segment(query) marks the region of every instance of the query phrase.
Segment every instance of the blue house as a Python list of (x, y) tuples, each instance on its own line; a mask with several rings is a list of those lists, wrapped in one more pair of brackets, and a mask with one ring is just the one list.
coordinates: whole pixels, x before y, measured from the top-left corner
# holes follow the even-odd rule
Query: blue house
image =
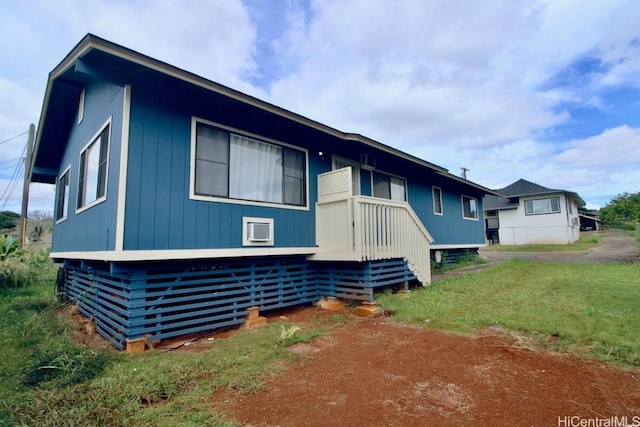
[(371, 300), (373, 289), (415, 281), (430, 283), (430, 255), (436, 250), (459, 252), (474, 251), (485, 244), (482, 198), (493, 191), (451, 174), (443, 168), (363, 136), (343, 132), (92, 35), (87, 35), (49, 75), (30, 171), (32, 182), (56, 183), (52, 256), (62, 268), (58, 287), (66, 297), (77, 302), (80, 311), (96, 321), (98, 332), (122, 350), (128, 341), (146, 336), (153, 340), (244, 323), (249, 306), (267, 310), (310, 302), (325, 296)]

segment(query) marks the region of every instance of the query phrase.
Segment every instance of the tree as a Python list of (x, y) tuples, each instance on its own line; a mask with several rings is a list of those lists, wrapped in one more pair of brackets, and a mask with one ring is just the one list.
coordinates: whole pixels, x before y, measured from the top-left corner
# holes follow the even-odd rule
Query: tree
[(28, 221), (27, 228), (28, 236), (31, 242), (34, 243), (40, 242), (45, 234), (51, 232), (53, 221), (52, 214), (49, 212), (37, 210), (28, 213)]
[(2, 211), (0, 214), (0, 230), (11, 230), (15, 229), (19, 219), (20, 215), (16, 213), (9, 211)]
[(635, 228), (635, 224), (640, 222), (640, 192), (628, 194), (626, 191), (610, 201), (605, 207), (600, 210), (600, 219), (606, 224), (614, 227), (631, 228)]

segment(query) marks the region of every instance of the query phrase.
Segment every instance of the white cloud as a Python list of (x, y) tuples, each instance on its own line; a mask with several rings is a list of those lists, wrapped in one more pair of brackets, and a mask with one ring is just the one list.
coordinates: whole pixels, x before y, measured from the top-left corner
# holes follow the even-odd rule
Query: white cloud
[(570, 141), (562, 152), (553, 156), (551, 160), (559, 166), (572, 169), (585, 168), (622, 168), (630, 166), (637, 167), (640, 163), (640, 129), (622, 126), (611, 129), (607, 129), (599, 135), (579, 140)]

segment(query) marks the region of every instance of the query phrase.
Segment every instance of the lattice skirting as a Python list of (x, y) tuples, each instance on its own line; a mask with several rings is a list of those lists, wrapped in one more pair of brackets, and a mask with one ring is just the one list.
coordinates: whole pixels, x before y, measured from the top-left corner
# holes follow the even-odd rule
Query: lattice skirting
[(350, 262), (318, 262), (314, 263), (317, 269), (319, 290), (321, 295), (350, 299), (361, 300), (373, 302), (373, 293), (375, 289), (397, 285), (416, 280), (416, 277), (408, 267), (405, 259), (389, 259), (354, 263)]
[(317, 301), (322, 296), (332, 296), (350, 299), (373, 301), (373, 289), (404, 283), (416, 279), (403, 260), (386, 260), (355, 263), (337, 262), (308, 262), (305, 257), (282, 258), (271, 257), (259, 259), (248, 259), (139, 263), (104, 263), (68, 260), (64, 262), (65, 273), (61, 290), (66, 298), (76, 303), (80, 312), (96, 322), (97, 331), (119, 349), (125, 349), (126, 340), (148, 336), (150, 340), (159, 340), (185, 334), (217, 329), (244, 323), (249, 307), (257, 306), (264, 311)]
[(64, 291), (68, 299), (76, 302), (81, 313), (96, 321), (98, 332), (119, 349), (124, 349), (127, 339), (139, 338), (148, 334), (151, 340), (158, 340), (189, 333), (221, 328), (244, 323), (248, 307), (259, 306), (262, 311), (311, 302), (319, 299), (316, 276), (304, 258), (298, 258), (255, 260), (213, 260), (205, 262), (170, 262), (141, 264), (109, 263), (65, 262), (66, 280)]

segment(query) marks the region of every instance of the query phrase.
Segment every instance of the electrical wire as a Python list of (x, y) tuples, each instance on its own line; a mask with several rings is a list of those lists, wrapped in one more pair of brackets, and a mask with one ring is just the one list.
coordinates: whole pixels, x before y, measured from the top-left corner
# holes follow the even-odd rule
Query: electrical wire
[(0, 198), (0, 201), (4, 201), (0, 210), (4, 210), (9, 200), (16, 188), (20, 180), (20, 176), (24, 171), (25, 155), (27, 147), (25, 143), (21, 156), (20, 160), (16, 166), (12, 175), (9, 181), (8, 185)]
[(8, 142), (19, 137), (27, 134), (29, 132), (27, 131), (12, 137), (0, 142), (0, 144), (3, 144)]

